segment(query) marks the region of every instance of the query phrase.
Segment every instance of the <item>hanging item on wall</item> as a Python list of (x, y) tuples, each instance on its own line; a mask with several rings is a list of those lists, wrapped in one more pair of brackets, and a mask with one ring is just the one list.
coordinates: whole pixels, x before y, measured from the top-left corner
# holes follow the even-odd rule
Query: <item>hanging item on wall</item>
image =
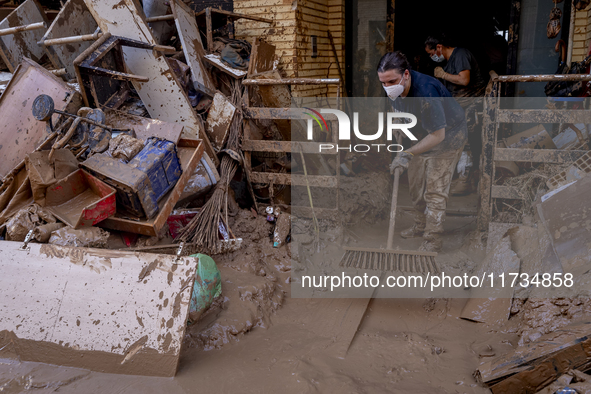
[(554, 2), (554, 7), (550, 13), (550, 20), (547, 26), (547, 37), (550, 39), (557, 37), (561, 29), (560, 19), (562, 16), (562, 11), (556, 7), (556, 0)]
[(574, 0), (574, 6), (576, 10), (581, 11), (587, 8), (591, 2), (591, 0)]

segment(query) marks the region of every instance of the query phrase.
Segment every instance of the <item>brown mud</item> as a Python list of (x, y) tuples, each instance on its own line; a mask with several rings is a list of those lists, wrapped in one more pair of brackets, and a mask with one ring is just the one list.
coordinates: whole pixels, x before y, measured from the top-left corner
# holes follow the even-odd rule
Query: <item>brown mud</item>
[[(251, 211), (241, 210), (229, 223), (235, 235), (244, 239), (242, 250), (213, 257), (222, 275), (222, 294), (196, 324), (188, 328), (177, 374), (174, 379), (105, 374), (78, 369), (0, 359), (0, 388), (9, 393), (25, 392), (34, 387), (40, 392), (50, 392), (58, 388), (61, 393), (93, 392), (146, 393), (240, 392), (325, 393), (340, 392), (373, 393), (484, 393), (491, 392), (477, 383), (472, 374), (479, 365), (496, 357), (512, 354), (519, 346), (546, 332), (589, 316), (591, 304), (584, 298), (546, 300), (532, 299), (512, 301), (510, 319), (502, 323), (476, 323), (459, 318), (468, 299), (372, 299), (345, 357), (335, 356), (330, 350), (334, 344), (331, 332), (322, 331), (325, 326), (317, 313), (332, 300), (290, 298), (291, 243), (273, 249), (272, 226), (262, 214), (255, 217)], [(474, 233), (475, 217), (450, 217), (445, 222), (444, 247), (437, 261), (451, 274), (469, 272), (483, 263), (485, 252), (482, 240)], [(356, 226), (355, 233), (366, 236), (375, 246), (383, 242), (385, 219), (376, 223)], [(528, 260), (533, 248), (524, 247), (526, 241), (514, 237), (511, 241), (521, 260)], [(412, 215), (401, 211), (397, 223), (397, 232), (412, 224)], [(399, 240), (401, 249), (417, 249), (422, 239)]]

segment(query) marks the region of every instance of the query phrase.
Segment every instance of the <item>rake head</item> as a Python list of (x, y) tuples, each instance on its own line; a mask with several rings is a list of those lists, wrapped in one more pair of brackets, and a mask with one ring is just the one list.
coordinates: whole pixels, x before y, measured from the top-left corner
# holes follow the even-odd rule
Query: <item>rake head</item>
[(440, 272), (437, 264), (435, 260), (437, 253), (431, 252), (395, 250), (352, 248), (345, 248), (345, 253), (342, 258), (339, 265), (342, 267), (349, 267), (358, 269), (362, 269), (382, 271), (395, 271), (413, 273), (428, 273), (437, 274)]

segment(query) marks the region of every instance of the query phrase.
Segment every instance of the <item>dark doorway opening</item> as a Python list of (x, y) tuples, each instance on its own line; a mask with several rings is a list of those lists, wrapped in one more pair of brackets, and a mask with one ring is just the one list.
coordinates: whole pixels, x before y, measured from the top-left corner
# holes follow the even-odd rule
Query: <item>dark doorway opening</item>
[(491, 68), (502, 74), (506, 73), (507, 42), (510, 23), (511, 0), (491, 0), (485, 1), (463, 0), (448, 1), (434, 0), (401, 0), (396, 2), (395, 10), (394, 49), (399, 50), (406, 54), (413, 67), (420, 72), (431, 73), (435, 65), (429, 58), (425, 52), (424, 43), (428, 35), (443, 33), (450, 39), (454, 46), (467, 48), (476, 56), (482, 71), (486, 76)]

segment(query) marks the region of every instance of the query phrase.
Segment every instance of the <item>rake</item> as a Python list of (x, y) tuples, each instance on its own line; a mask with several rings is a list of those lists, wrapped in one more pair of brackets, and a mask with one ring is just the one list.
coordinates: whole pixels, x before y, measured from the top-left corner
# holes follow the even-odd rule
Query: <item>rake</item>
[(345, 253), (342, 258), (339, 265), (343, 267), (372, 270), (385, 271), (396, 271), (414, 273), (429, 273), (436, 274), (440, 272), (435, 259), (438, 254), (434, 252), (418, 251), (410, 251), (393, 249), (393, 243), (397, 202), (400, 170), (398, 167), (395, 171), (391, 206), (388, 236), (386, 249), (359, 248), (345, 247)]

